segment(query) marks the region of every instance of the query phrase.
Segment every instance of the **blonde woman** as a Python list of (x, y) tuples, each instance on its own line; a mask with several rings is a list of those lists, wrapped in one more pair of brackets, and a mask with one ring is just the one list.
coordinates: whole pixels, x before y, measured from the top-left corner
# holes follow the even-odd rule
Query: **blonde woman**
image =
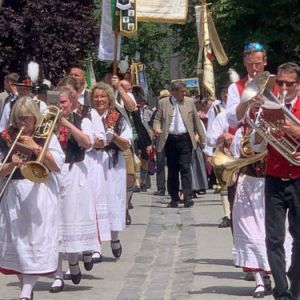
[[(57, 268), (59, 240), (59, 231), (57, 218), (58, 212), (58, 186), (55, 174), (61, 170), (65, 157), (55, 135), (52, 135), (43, 163), (50, 171), (49, 179), (44, 183), (35, 183), (23, 177), (20, 170), (25, 162), (19, 154), (13, 154), (4, 165), (0, 174), (1, 178), (7, 177), (12, 171), (15, 166), (19, 167), (12, 177), (2, 198), (0, 205), (0, 271), (5, 274), (16, 274), (19, 278), (21, 285), (21, 291), (20, 300), (32, 300), (33, 289), (39, 275), (54, 273)], [(40, 121), (41, 115), (38, 107), (30, 97), (23, 97), (18, 100), (13, 109), (10, 118), (11, 126), (0, 133), (0, 152), (1, 162), (5, 158), (10, 147), (20, 129), (24, 127), (19, 142), (24, 144), (32, 155), (31, 160), (35, 160), (42, 150), (42, 146), (33, 136), (36, 124)]]

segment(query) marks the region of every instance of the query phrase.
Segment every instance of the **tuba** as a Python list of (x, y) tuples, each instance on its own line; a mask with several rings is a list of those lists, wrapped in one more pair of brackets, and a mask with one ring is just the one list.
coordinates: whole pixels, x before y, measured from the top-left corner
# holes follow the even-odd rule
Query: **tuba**
[(21, 172), (24, 177), (36, 183), (43, 183), (47, 181), (49, 177), (49, 171), (47, 167), (43, 163), (50, 141), (59, 120), (60, 114), (60, 109), (55, 106), (48, 106), (43, 113), (41, 122), (36, 126), (33, 138), (34, 137), (37, 140), (44, 140), (43, 148), (41, 152), (35, 161), (29, 161), (24, 164), (21, 168)]
[[(280, 127), (286, 118), (300, 127), (300, 121), (284, 106), (285, 98), (285, 93), (281, 99), (277, 98), (271, 91), (273, 85), (273, 76), (268, 72), (263, 72), (258, 74), (257, 74), (245, 89), (241, 97), (241, 101), (248, 101), (259, 95), (263, 98), (263, 103), (255, 101), (249, 104), (246, 113), (245, 117), (249, 125), (286, 159), (293, 165), (300, 166), (300, 159), (295, 158), (300, 156), (300, 139), (294, 136), (286, 134), (283, 135), (280, 131)], [(253, 111), (257, 111), (254, 114)]]
[(249, 157), (245, 158), (235, 159), (233, 156), (226, 154), (219, 149), (214, 152), (212, 159), (212, 163), (216, 177), (222, 188), (229, 187), (235, 184), (238, 176), (240, 169), (246, 166), (256, 162), (264, 158), (267, 154), (267, 150)]

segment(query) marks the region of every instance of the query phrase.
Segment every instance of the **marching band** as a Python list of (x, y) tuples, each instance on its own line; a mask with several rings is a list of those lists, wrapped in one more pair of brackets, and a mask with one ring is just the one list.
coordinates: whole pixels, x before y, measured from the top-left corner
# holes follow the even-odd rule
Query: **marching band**
[[(112, 253), (117, 260), (123, 253), (119, 234), (129, 224), (128, 205), (130, 201), (135, 180), (134, 137), (137, 131), (134, 127), (131, 112), (136, 109), (136, 103), (130, 91), (129, 83), (112, 76), (112, 85), (102, 82), (96, 84), (87, 93), (83, 80), (85, 73), (79, 66), (74, 66), (70, 75), (62, 79), (58, 85), (59, 101), (56, 112), (42, 101), (35, 101), (25, 93), (17, 92), (18, 76), (14, 73), (6, 77), (10, 85), (0, 123), (0, 272), (18, 275), (21, 289), (20, 300), (32, 300), (34, 288), (39, 276), (52, 275), (54, 280), (49, 290), (52, 294), (62, 292), (64, 287), (63, 259), (67, 259), (71, 281), (77, 285), (81, 280), (80, 258), (86, 271), (92, 271), (94, 263), (101, 261), (101, 242), (110, 241)], [(247, 276), (253, 274), (256, 285), (253, 294), (253, 298), (261, 298), (273, 291), (274, 299), (299, 299), (300, 295), (300, 201), (300, 156), (297, 141), (300, 129), (300, 97), (297, 89), (300, 82), (300, 66), (291, 62), (280, 65), (273, 85), (270, 74), (263, 71), (267, 63), (267, 52), (261, 43), (249, 43), (244, 47), (243, 57), (248, 76), (230, 85), (220, 111), (211, 110), (212, 118), (207, 132), (206, 147), (215, 169), (217, 179), (221, 185), (226, 219), (232, 227), (234, 264), (243, 269)], [(265, 123), (268, 109), (279, 109), (282, 117)], [(22, 89), (32, 86), (27, 83), (22, 85)], [(275, 285), (272, 291), (271, 274)], [(286, 272), (290, 282), (289, 287)]]

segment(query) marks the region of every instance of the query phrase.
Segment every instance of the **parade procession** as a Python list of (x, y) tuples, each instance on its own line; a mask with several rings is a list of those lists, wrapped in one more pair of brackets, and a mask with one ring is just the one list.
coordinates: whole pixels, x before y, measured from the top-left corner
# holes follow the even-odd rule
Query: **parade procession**
[(145, 300), (218, 300), (262, 298), (280, 300), (300, 300), (300, 6), (297, 0), (283, 1), (187, 0), (60, 0), (42, 1), (32, 0), (14, 1), (2, 0), (0, 6), (0, 300), (66, 299)]

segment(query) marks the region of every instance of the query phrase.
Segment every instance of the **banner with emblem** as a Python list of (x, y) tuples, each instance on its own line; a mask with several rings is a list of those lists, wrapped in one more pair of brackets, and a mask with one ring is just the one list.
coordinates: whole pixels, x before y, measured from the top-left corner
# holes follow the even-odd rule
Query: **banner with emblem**
[(137, 8), (137, 15), (138, 21), (145, 21), (163, 23), (183, 24), (186, 23), (187, 16), (188, 12), (188, 0), (139, 0)]

